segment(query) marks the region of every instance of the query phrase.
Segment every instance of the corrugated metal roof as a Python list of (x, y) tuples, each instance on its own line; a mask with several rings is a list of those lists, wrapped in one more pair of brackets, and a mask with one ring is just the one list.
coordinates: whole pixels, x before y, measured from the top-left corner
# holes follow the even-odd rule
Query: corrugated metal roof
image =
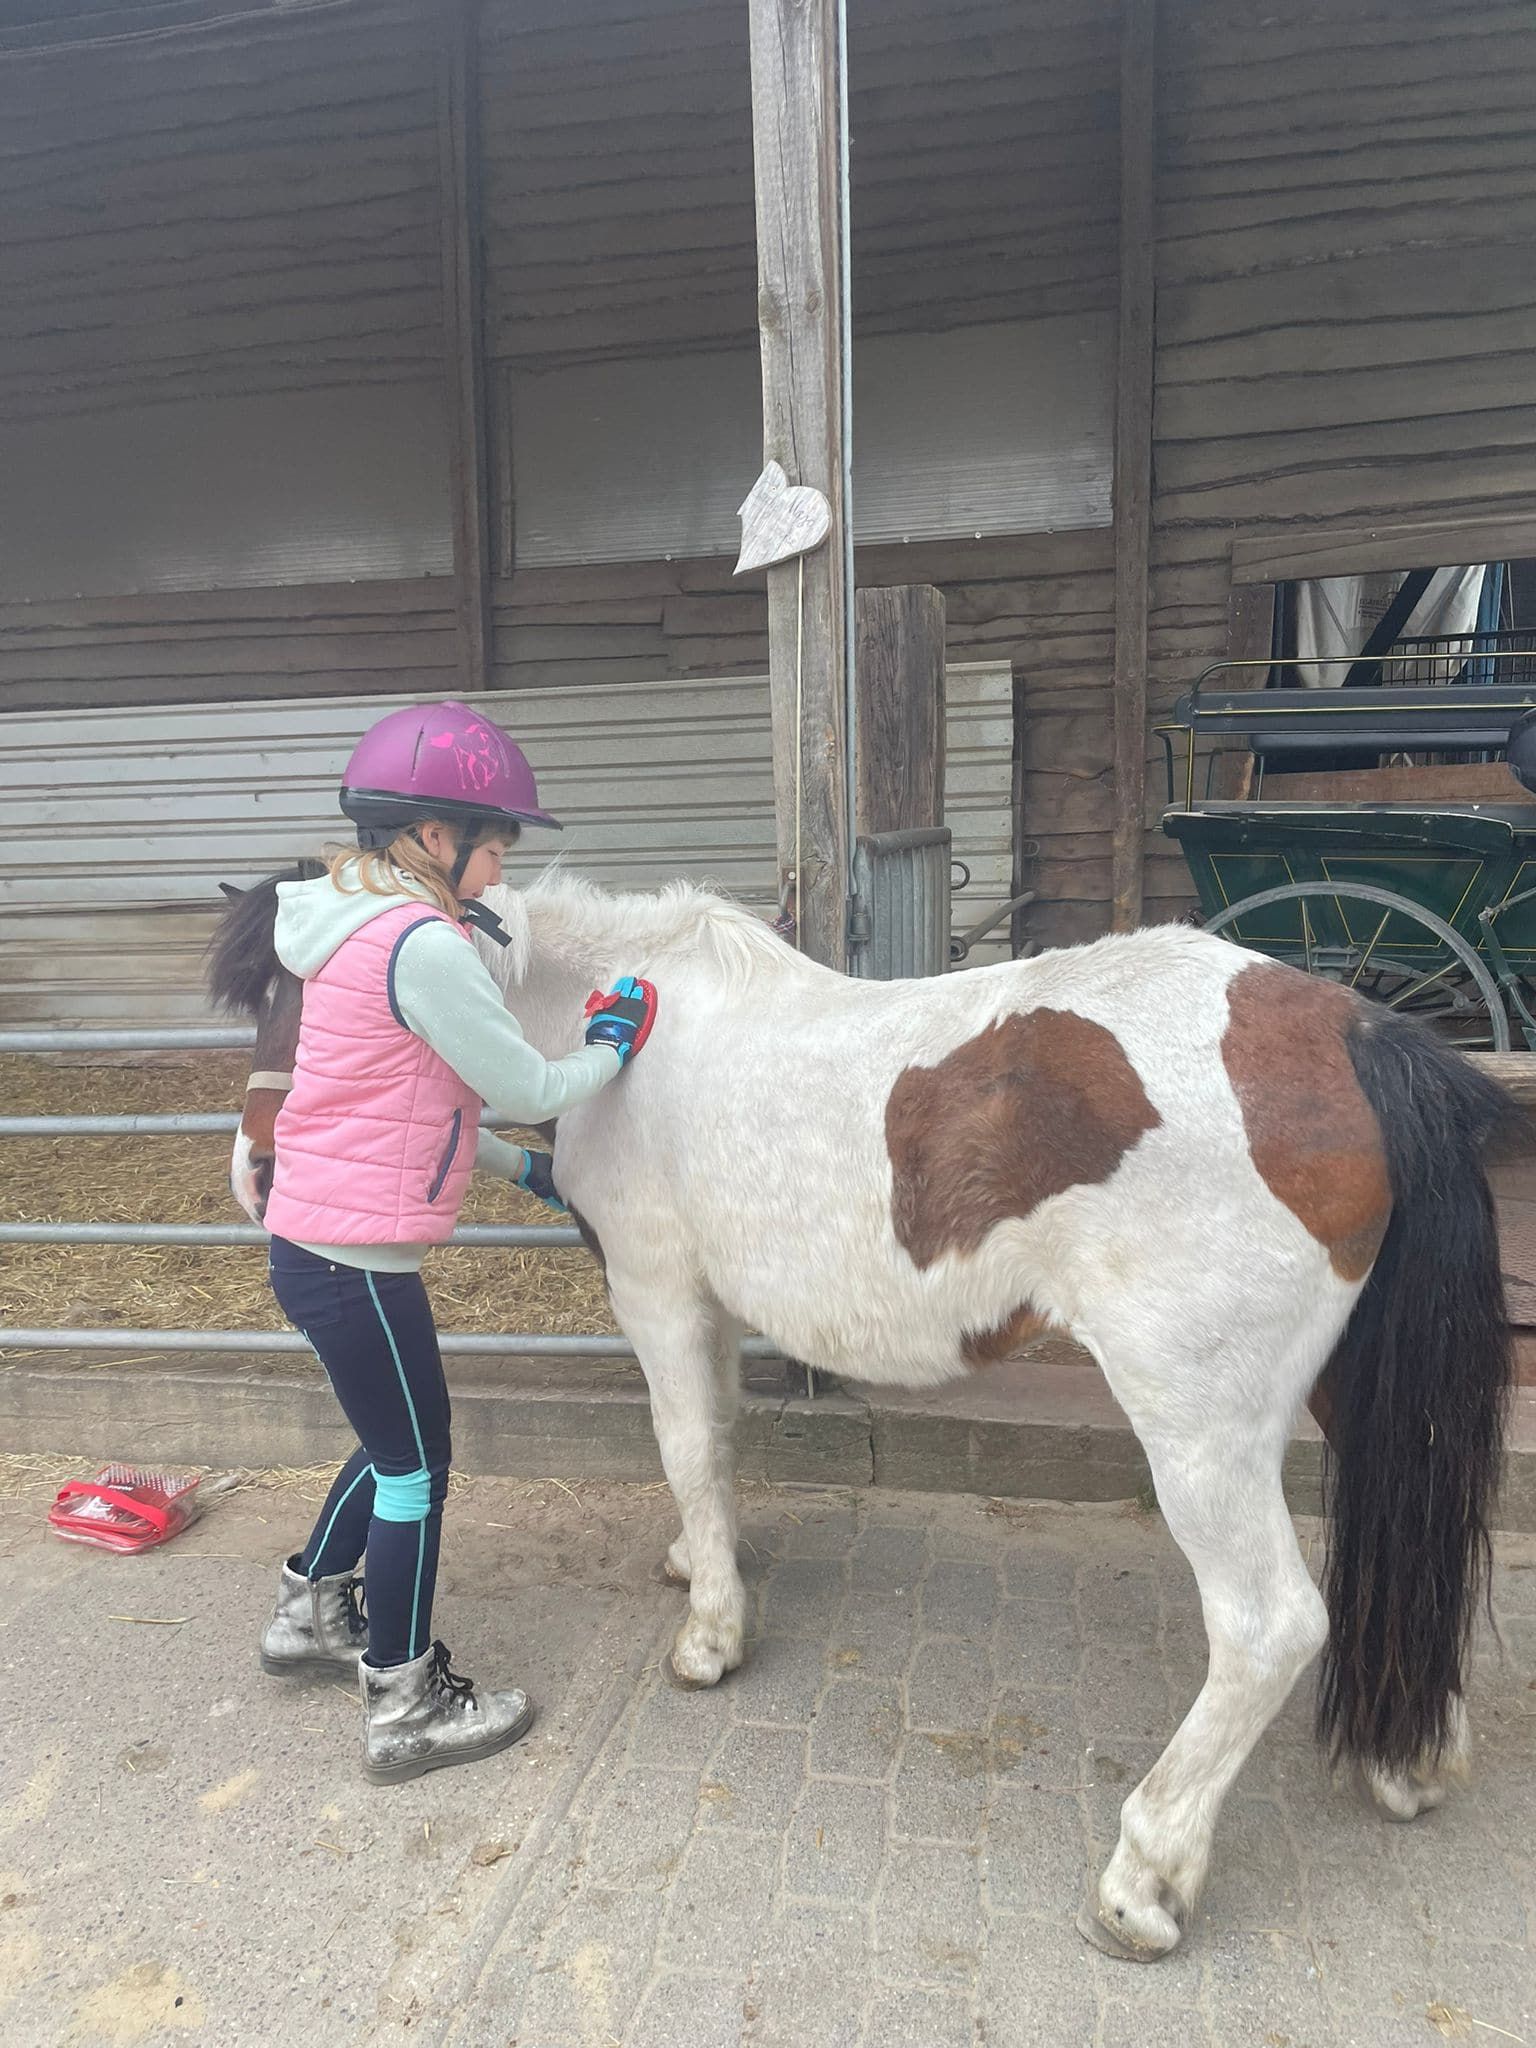
[[(7, 1024), (186, 1021), (203, 1015), (199, 961), (217, 910), (217, 882), (246, 883), (344, 833), (334, 800), (341, 768), (361, 729), (408, 698), (376, 696), (13, 714), (0, 718), (0, 1016)], [(767, 678), (741, 677), (498, 693), (475, 700), (519, 735), (538, 771), (542, 794), (567, 826), (558, 846), (574, 868), (613, 888), (646, 888), (678, 875), (709, 883), (766, 912), (776, 896)], [(1012, 679), (1006, 662), (956, 666), (949, 671), (948, 810), (957, 855), (971, 865), (974, 881), (955, 909), (959, 927), (1008, 897), (1012, 855)], [(511, 880), (536, 870), (553, 845), (534, 834), (509, 864)], [(1006, 935), (974, 958), (1006, 957)]]

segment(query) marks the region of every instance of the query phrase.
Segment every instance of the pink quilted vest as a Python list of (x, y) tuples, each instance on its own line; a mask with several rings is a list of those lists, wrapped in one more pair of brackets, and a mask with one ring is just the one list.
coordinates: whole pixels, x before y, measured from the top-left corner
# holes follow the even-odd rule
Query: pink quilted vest
[(411, 902), (374, 917), (345, 940), (315, 975), (305, 981), (294, 1084), (275, 1121), (275, 1177), (264, 1220), (269, 1232), (292, 1240), (323, 1245), (437, 1242), (451, 1235), (474, 1163), (481, 1100), (428, 1044), (408, 1029), (394, 1004), (394, 959), (407, 933), (422, 922), (453, 922), (424, 902)]

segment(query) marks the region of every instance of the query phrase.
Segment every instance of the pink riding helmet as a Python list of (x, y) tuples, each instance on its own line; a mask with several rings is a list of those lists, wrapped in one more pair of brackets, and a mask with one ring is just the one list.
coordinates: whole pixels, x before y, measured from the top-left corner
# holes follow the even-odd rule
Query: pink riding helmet
[(534, 774), (523, 752), (497, 724), (458, 700), (407, 707), (384, 716), (363, 735), (346, 766), (339, 795), (341, 811), (356, 824), (359, 844), (366, 849), (386, 846), (400, 831), (431, 818), (466, 827), (464, 842), (498, 824), (561, 827), (540, 805)]

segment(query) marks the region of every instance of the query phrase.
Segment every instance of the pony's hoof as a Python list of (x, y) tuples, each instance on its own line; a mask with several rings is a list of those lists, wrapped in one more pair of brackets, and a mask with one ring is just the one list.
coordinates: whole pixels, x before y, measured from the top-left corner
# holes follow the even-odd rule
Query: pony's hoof
[[(1095, 1900), (1090, 1899), (1080, 1908), (1076, 1921), (1077, 1931), (1087, 1942), (1115, 1960), (1144, 1964), (1159, 1962), (1179, 1944), (1180, 1932), (1177, 1923), (1159, 1908), (1147, 1909), (1143, 1917), (1148, 1921), (1165, 1923), (1165, 1929), (1154, 1925), (1147, 1929), (1152, 1939), (1141, 1939), (1121, 1920), (1105, 1921)], [(1160, 1941), (1154, 1937), (1165, 1932), (1167, 1938)]]
[(1416, 1777), (1364, 1770), (1362, 1779), (1366, 1796), (1379, 1815), (1395, 1824), (1407, 1824), (1442, 1805), (1446, 1797), (1446, 1785), (1436, 1777), (1420, 1782)]
[(675, 1640), (669, 1660), (670, 1670), (676, 1682), (685, 1689), (711, 1688), (730, 1670), (735, 1669), (742, 1662), (743, 1648), (740, 1629), (722, 1626), (716, 1630), (690, 1620)]
[(691, 1584), (690, 1574), (675, 1565), (669, 1554), (657, 1568), (657, 1575), (661, 1583), (675, 1588), (686, 1589)]
[(718, 1682), (718, 1678), (712, 1679), (684, 1675), (677, 1663), (675, 1653), (670, 1653), (663, 1659), (661, 1667), (663, 1675), (671, 1688), (683, 1692), (691, 1692), (708, 1689)]

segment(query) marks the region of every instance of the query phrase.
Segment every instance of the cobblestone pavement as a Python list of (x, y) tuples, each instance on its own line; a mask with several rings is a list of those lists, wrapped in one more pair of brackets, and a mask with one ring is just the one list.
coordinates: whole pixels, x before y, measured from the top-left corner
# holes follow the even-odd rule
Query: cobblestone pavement
[(266, 1561), (303, 1527), (305, 1508), (279, 1489), (237, 1496), (166, 1553), (130, 1562), (45, 1545), (14, 1507), (0, 1521), (0, 2038), (8, 2048), (87, 2048), (118, 2041), (442, 2043), (464, 2048), (1239, 2048), (1536, 2038), (1536, 1540), (1504, 1544), (1495, 1595), (1505, 1650), (1479, 1650), (1475, 1787), (1435, 1817), (1393, 1829), (1325, 1778), (1299, 1695), (1264, 1741), (1227, 1804), (1208, 1895), (1180, 1953), (1152, 1969), (1109, 1961), (1080, 1942), (1071, 1918), (1116, 1834), (1119, 1804), (1194, 1696), (1204, 1652), (1192, 1582), (1155, 1515), (930, 1496), (757, 1493), (743, 1518), (759, 1630), (745, 1669), (712, 1694), (678, 1692), (661, 1667), (683, 1600), (652, 1576), (674, 1526), (657, 1490), (473, 1482), (454, 1493), (441, 1623), (472, 1671), (527, 1681), (545, 1709), (537, 1737), (505, 1761), (380, 1791), (355, 1776), (353, 1707), (331, 1688), (263, 1684), (249, 1650), (267, 1596)]

